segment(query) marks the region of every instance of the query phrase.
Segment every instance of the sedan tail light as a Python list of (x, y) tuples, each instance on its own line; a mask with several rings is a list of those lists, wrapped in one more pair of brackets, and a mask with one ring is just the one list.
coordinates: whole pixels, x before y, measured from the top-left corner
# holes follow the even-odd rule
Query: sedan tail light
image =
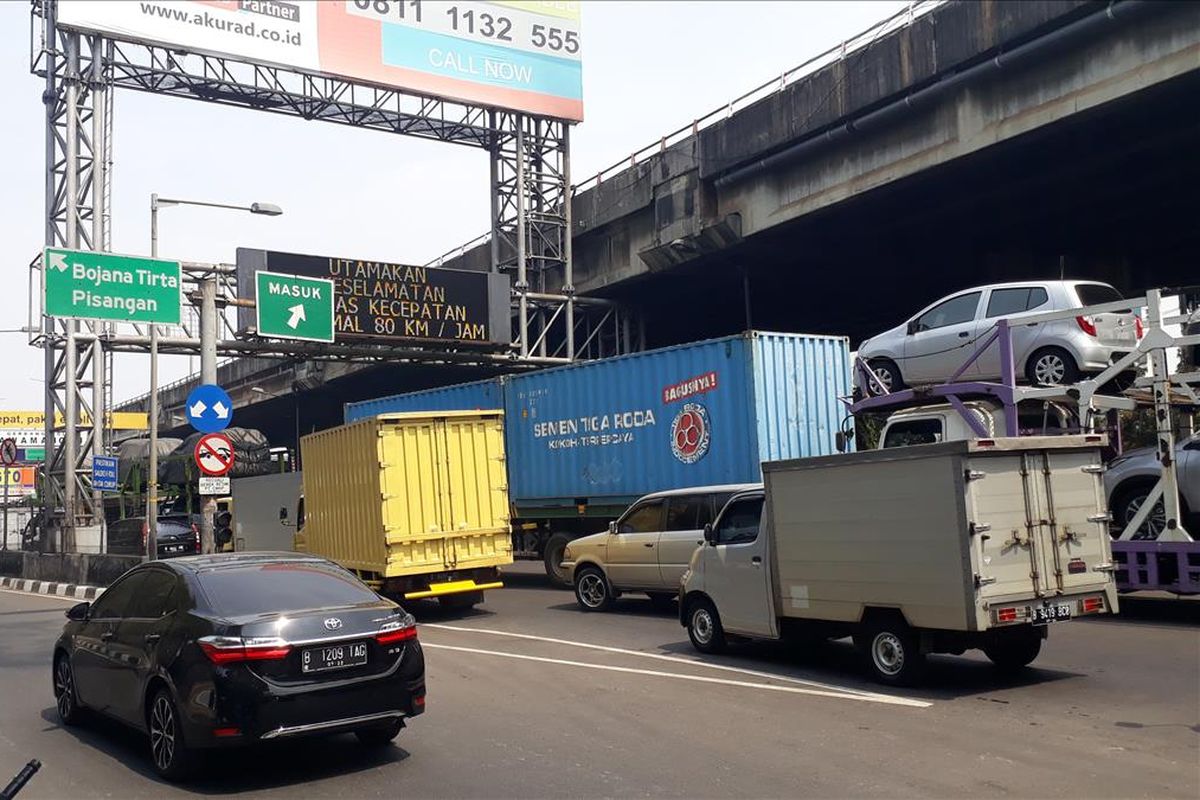
[(417, 630), (415, 626), (410, 624), (406, 626), (383, 631), (376, 634), (375, 638), (377, 642), (382, 645), (386, 645), (417, 638)]
[(276, 660), (285, 658), (293, 648), (289, 643), (279, 638), (257, 637), (248, 638), (220, 636), (208, 636), (201, 638), (198, 642), (206, 657), (215, 664), (221, 665), (251, 661)]
[(1093, 319), (1089, 316), (1076, 316), (1075, 318), (1078, 325), (1081, 330), (1088, 335), (1093, 337), (1097, 337), (1097, 330)]

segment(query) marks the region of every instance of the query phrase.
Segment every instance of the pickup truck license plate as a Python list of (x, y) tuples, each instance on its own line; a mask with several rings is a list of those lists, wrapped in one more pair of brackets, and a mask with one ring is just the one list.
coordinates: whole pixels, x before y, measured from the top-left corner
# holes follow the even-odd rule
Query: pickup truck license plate
[(301, 651), (302, 672), (308, 673), (363, 665), (367, 663), (367, 646), (364, 641), (342, 644), (308, 648)]
[(1045, 624), (1060, 620), (1069, 620), (1071, 617), (1071, 606), (1068, 604), (1058, 604), (1039, 607), (1032, 608), (1032, 623), (1036, 625), (1041, 624)]

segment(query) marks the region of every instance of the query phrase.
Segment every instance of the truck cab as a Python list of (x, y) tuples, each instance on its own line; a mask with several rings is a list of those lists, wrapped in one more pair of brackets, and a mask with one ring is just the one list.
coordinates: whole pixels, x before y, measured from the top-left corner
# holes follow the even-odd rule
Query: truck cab
[[(1005, 435), (1006, 425), (1005, 409), (1000, 403), (988, 400), (975, 400), (961, 403), (980, 428), (975, 431), (969, 422), (950, 403), (922, 406), (898, 411), (889, 416), (880, 435), (877, 449), (881, 449)], [(1079, 431), (1071, 410), (1059, 403), (1047, 402), (1026, 405), (1018, 408), (1018, 426), (1022, 435), (1056, 435)]]

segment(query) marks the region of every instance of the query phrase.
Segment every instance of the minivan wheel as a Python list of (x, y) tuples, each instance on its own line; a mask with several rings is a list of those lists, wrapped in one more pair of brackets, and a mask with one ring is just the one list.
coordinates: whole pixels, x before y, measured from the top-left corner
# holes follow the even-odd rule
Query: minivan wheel
[(1026, 377), (1032, 385), (1050, 386), (1065, 385), (1076, 383), (1080, 378), (1080, 372), (1073, 357), (1064, 349), (1057, 347), (1046, 347), (1035, 352), (1028, 361), (1026, 367)]
[(693, 600), (689, 608), (687, 619), (688, 623), (687, 628), (690, 641), (698, 651), (709, 654), (719, 653), (726, 649), (726, 640), (718, 613), (712, 603), (706, 599)]
[(919, 637), (904, 624), (897, 621), (874, 625), (865, 635), (856, 636), (855, 641), (865, 653), (867, 664), (874, 678), (885, 685), (901, 686), (911, 685), (919, 681), (926, 667), (925, 655), (920, 652)]
[(82, 711), (78, 703), (71, 664), (68, 656), (64, 652), (56, 659), (54, 667), (54, 692), (58, 716), (63, 724), (69, 726), (78, 724), (82, 717)]
[(184, 743), (179, 717), (169, 693), (164, 689), (160, 689), (154, 696), (147, 714), (147, 727), (149, 735), (152, 762), (156, 771), (163, 777), (173, 781), (181, 780), (190, 774), (194, 763), (193, 753)]
[(588, 612), (609, 610), (613, 602), (613, 590), (604, 574), (599, 568), (590, 566), (580, 569), (575, 576), (575, 593), (577, 601), (582, 610)]
[(551, 536), (544, 547), (544, 562), (546, 573), (550, 580), (551, 584), (557, 587), (564, 588), (570, 586), (570, 576), (567, 570), (561, 566), (566, 545), (572, 540), (567, 534), (558, 533)]

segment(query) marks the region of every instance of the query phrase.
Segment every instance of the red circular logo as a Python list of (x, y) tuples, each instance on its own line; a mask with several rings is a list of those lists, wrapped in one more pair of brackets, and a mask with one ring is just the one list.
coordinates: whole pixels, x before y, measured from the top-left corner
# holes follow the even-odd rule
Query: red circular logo
[(697, 462), (705, 456), (709, 448), (711, 431), (708, 415), (704, 406), (698, 403), (685, 403), (674, 419), (671, 431), (672, 440), (671, 445), (673, 453), (678, 460), (688, 464)]

